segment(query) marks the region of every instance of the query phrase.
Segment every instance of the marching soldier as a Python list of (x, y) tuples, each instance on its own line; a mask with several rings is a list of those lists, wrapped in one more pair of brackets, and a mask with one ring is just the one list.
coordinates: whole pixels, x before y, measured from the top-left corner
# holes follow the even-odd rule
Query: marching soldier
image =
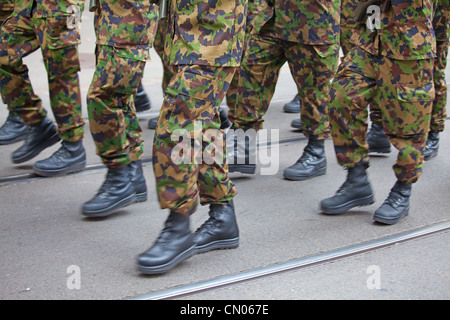
[[(78, 74), (80, 67), (78, 55), (78, 45), (80, 41), (80, 34), (79, 27), (84, 6), (84, 0), (66, 0), (62, 1), (36, 0), (16, 0), (13, 14), (3, 25), (1, 31), (0, 64), (0, 79), (2, 96), (12, 114), (21, 118), (25, 124), (31, 127), (24, 144), (12, 154), (12, 162), (21, 163), (33, 158), (46, 148), (62, 140), (62, 147), (47, 159), (36, 162), (33, 168), (35, 173), (44, 176), (51, 176), (80, 170), (85, 166), (86, 160), (85, 151), (82, 142), (84, 135), (84, 121), (82, 117), (81, 102), (81, 95)], [(41, 48), (48, 76), (51, 109), (57, 122), (57, 128), (48, 117), (41, 100), (34, 92), (28, 76), (28, 69), (23, 63), (22, 59), (39, 48)]]
[(142, 132), (135, 110), (134, 99), (143, 75), (146, 62), (149, 58), (149, 50), (152, 45), (157, 25), (158, 7), (149, 0), (139, 1), (129, 0), (110, 1), (101, 0), (91, 2), (90, 10), (95, 11), (96, 53), (97, 64), (87, 96), (89, 122), (92, 136), (96, 146), (96, 150), (102, 161), (107, 166), (108, 171), (104, 182), (94, 197), (82, 205), (82, 214), (91, 217), (106, 216), (112, 213), (117, 209), (136, 201), (145, 201), (147, 197), (147, 189), (142, 167), (143, 141), (141, 137)]
[[(198, 252), (205, 252), (213, 249), (238, 247), (239, 241), (239, 233), (233, 206), (233, 199), (236, 194), (235, 186), (228, 177), (226, 158), (222, 150), (224, 143), (224, 134), (220, 127), (219, 106), (225, 95), (235, 72), (240, 63), (245, 34), (244, 30), (247, 5), (247, 0), (214, 0), (210, 1), (169, 1), (168, 24), (170, 37), (165, 41), (165, 52), (170, 64), (175, 67), (174, 75), (168, 84), (156, 129), (153, 147), (153, 166), (156, 179), (156, 187), (161, 208), (168, 208), (170, 212), (163, 229), (153, 245), (138, 257), (138, 267), (141, 272), (151, 274), (166, 272), (180, 262)], [(201, 205), (209, 205), (209, 219), (193, 234), (190, 230), (190, 217), (197, 209), (199, 200)], [(181, 156), (179, 150), (181, 136), (188, 143)], [(208, 150), (216, 150), (207, 157)]]
[[(329, 135), (328, 109), (330, 82), (338, 66), (339, 42), (340, 1), (296, 0), (281, 1), (276, 0), (259, 1), (258, 14), (250, 23), (253, 30), (248, 38), (244, 57), (239, 76), (240, 91), (234, 108), (230, 108), (229, 117), (235, 128), (246, 130), (259, 130), (263, 128), (263, 119), (274, 93), (280, 68), (287, 61), (290, 67), (291, 73), (297, 85), (301, 104), (301, 119), (304, 134), (308, 137), (308, 144), (299, 160), (284, 171), (284, 178), (291, 180), (304, 180), (326, 173), (326, 160), (324, 146), (324, 138)], [(254, 173), (257, 165), (253, 163), (238, 164), (230, 164), (230, 171), (237, 171), (247, 173)], [(229, 158), (250, 160), (238, 151), (234, 154), (231, 147)], [(250, 143), (245, 149), (246, 154), (252, 154), (256, 143)]]
[[(15, 115), (9, 110), (8, 116), (5, 122), (0, 129), (0, 145), (11, 144), (25, 139), (27, 135), (28, 131), (28, 126), (24, 125), (23, 121), (19, 117)], [(0, 3), (0, 25), (2, 25), (11, 14), (14, 10), (14, 0), (5, 0)], [(5, 101), (5, 100), (2, 96), (2, 100)]]
[(433, 79), (433, 60), (436, 55), (436, 43), (432, 23), (435, 0), (379, 0), (375, 8), (363, 2), (356, 12), (361, 12), (357, 21), (367, 21), (372, 23), (361, 24), (353, 30), (352, 42), (356, 45), (345, 57), (340, 66), (332, 86), (331, 94), (330, 116), (332, 135), (337, 159), (340, 165), (348, 169), (346, 180), (334, 196), (321, 201), (321, 210), (327, 214), (341, 214), (354, 207), (372, 204), (374, 200), (373, 194), (366, 171), (369, 164), (368, 147), (366, 140), (368, 106), (373, 100), (377, 100), (382, 112), (382, 121), (384, 129), (390, 141), (399, 151), (396, 162), (393, 167), (397, 180), (385, 201), (375, 212), (373, 220), (386, 224), (394, 224), (408, 214), (412, 186), (419, 178), (422, 173), (426, 138), (430, 125), (431, 111), (435, 94)]

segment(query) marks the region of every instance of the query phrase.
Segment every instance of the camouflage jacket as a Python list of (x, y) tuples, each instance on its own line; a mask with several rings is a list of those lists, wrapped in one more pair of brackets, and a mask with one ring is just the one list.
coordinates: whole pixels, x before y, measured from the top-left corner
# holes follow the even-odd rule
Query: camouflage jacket
[(371, 34), (367, 31), (365, 24), (360, 24), (354, 31), (351, 40), (352, 43), (362, 48), (373, 55), (382, 55), (391, 58), (401, 60), (413, 60), (434, 58), (436, 55), (436, 41), (432, 23), (434, 14), (434, 7), (438, 0), (391, 0), (391, 7), (385, 12), (380, 12), (379, 29), (375, 32)]
[(177, 65), (183, 64), (194, 65), (225, 66), (240, 66), (244, 42), (247, 11), (247, 0), (175, 0), (169, 0), (168, 19), (169, 32), (170, 37), (166, 37), (165, 50), (169, 63)]
[(257, 32), (261, 31), (275, 38), (293, 42), (315, 45), (339, 43), (340, 29), (340, 0), (256, 0), (259, 13), (259, 16), (251, 20), (252, 28)]
[(353, 17), (356, 6), (359, 1), (360, 0), (341, 0), (341, 14), (340, 27), (343, 28), (353, 28), (357, 27), (357, 23)]
[(154, 38), (157, 26), (158, 7), (149, 0), (118, 0), (114, 1), (108, 0), (98, 0), (98, 6), (95, 15), (95, 28), (97, 44), (111, 46), (120, 48), (149, 49), (153, 43)]
[(14, 7), (14, 0), (0, 0), (0, 11), (13, 11)]
[[(85, 0), (34, 0), (36, 3), (36, 12), (34, 17), (42, 17), (64, 15), (72, 15), (75, 11), (79, 13), (83, 12), (84, 8), (84, 4)], [(14, 11), (24, 16), (31, 16), (31, 13), (33, 4), (33, 0), (20, 0), (16, 0), (15, 3)]]
[(450, 0), (438, 0), (435, 12), (433, 23), (434, 30), (436, 35), (436, 40), (443, 41), (450, 41)]

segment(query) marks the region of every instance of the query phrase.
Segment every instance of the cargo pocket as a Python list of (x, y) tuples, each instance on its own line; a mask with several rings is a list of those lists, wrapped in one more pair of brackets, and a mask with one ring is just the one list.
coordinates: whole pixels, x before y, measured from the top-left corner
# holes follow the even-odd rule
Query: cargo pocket
[(204, 123), (217, 120), (219, 100), (223, 92), (223, 80), (221, 72), (216, 72), (212, 69), (223, 69), (203, 66), (188, 66), (186, 67), (179, 67), (178, 71), (169, 84), (165, 92), (171, 102), (171, 110), (172, 115), (169, 121), (169, 127), (172, 128), (178, 127), (185, 128), (195, 121), (204, 124)]
[(428, 132), (430, 124), (432, 107), (435, 96), (435, 89), (433, 83), (429, 83), (422, 86), (416, 87), (409, 84), (396, 84), (397, 104), (392, 104), (387, 108), (387, 112), (385, 115), (387, 127), (386, 128), (387, 133), (391, 133), (397, 135), (408, 135), (423, 134)]
[(113, 95), (117, 94), (122, 95), (131, 95), (136, 94), (139, 82), (142, 77), (145, 66), (145, 62), (141, 61), (140, 59), (136, 59), (136, 55), (128, 50), (107, 46), (103, 46), (99, 52), (98, 57), (98, 62), (96, 70), (100, 76), (99, 79), (101, 80), (98, 84), (102, 90)]

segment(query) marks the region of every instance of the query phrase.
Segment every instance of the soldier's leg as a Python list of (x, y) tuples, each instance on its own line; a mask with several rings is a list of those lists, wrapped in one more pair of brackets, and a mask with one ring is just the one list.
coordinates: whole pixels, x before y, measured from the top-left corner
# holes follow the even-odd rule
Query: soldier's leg
[(263, 128), (264, 116), (268, 109), (269, 105), (274, 93), (280, 69), (285, 62), (284, 49), (278, 40), (258, 35), (252, 35), (246, 38), (245, 54), (239, 70), (238, 83), (235, 102), (229, 105), (229, 110), (228, 117), (232, 123), (232, 129), (240, 129), (244, 130), (242, 135), (237, 134), (238, 131), (229, 132), (229, 136), (234, 133), (236, 135), (232, 138), (227, 139), (228, 144), (228, 151), (229, 171), (253, 174), (256, 170), (256, 132)]
[[(164, 44), (169, 30), (167, 24), (169, 19), (165, 18), (158, 21), (157, 31), (155, 37), (154, 43), (153, 45), (156, 52), (161, 60), (163, 68), (162, 89), (163, 95), (168, 85), (169, 81), (170, 81), (174, 74), (174, 66), (169, 64), (167, 58), (164, 53)], [(155, 129), (158, 121), (158, 116), (149, 120), (147, 127), (150, 129)]]
[[(17, 116), (13, 114), (9, 110), (7, 119), (4, 123), (0, 128), (0, 145), (11, 144), (25, 139), (27, 135), (28, 131), (28, 126), (24, 125), (23, 121)], [(0, 24), (1, 26), (12, 13), (14, 11), (4, 10), (0, 10)], [(2, 101), (6, 104), (4, 97), (3, 99), (3, 94), (0, 89), (0, 93), (2, 97)]]
[(286, 61), (284, 54), (284, 49), (278, 40), (258, 35), (254, 35), (246, 38), (246, 51), (239, 70), (239, 76), (238, 93), (235, 104), (231, 104), (228, 117), (236, 128), (259, 130), (263, 128), (264, 115), (267, 111), (274, 93), (280, 69)]
[(322, 200), (320, 207), (325, 214), (339, 214), (347, 211), (354, 207), (368, 205), (374, 201), (371, 187), (367, 177), (366, 169), (369, 163), (368, 148), (366, 141), (367, 122), (368, 112), (367, 107), (371, 102), (376, 93), (376, 83), (375, 79), (376, 69), (376, 63), (373, 56), (358, 48), (353, 48), (347, 56), (343, 59), (332, 85), (330, 93), (331, 99), (329, 110), (329, 116), (334, 147), (338, 163), (348, 170), (346, 180), (333, 197)]
[[(209, 129), (219, 129), (219, 116), (218, 107), (225, 94), (234, 73), (235, 68), (227, 68), (192, 66), (180, 66), (168, 86), (161, 111), (158, 125), (155, 136), (153, 151), (153, 164), (161, 208), (167, 208), (185, 215), (189, 215), (196, 211), (199, 198), (199, 185), (203, 181), (198, 181), (203, 151), (207, 146), (191, 148), (191, 144), (187, 144), (189, 154), (185, 154), (180, 158), (173, 152), (174, 148), (178, 149), (183, 145), (179, 143), (180, 135), (187, 134), (186, 139), (190, 139), (191, 143), (201, 143), (197, 140), (202, 138), (202, 133)], [(225, 163), (220, 164), (216, 163), (217, 167), (211, 166), (209, 174), (213, 176), (217, 184), (213, 187), (217, 193), (214, 197), (214, 202), (226, 202), (234, 191), (233, 185), (227, 176), (223, 176)]]
[(337, 44), (333, 45), (324, 45), (318, 46), (299, 44), (291, 44), (287, 50), (288, 62), (293, 76), (299, 89), (299, 95), (302, 106), (301, 115), (301, 120), (304, 134), (308, 137), (308, 143), (304, 150), (302, 155), (295, 164), (284, 170), (284, 178), (291, 180), (305, 180), (326, 173), (326, 161), (324, 145), (325, 138), (330, 134), (328, 115), (329, 93), (331, 85), (331, 81), (337, 69), (339, 53), (339, 47)]
[(81, 92), (78, 73), (80, 69), (80, 65), (78, 53), (78, 43), (80, 39), (79, 28), (69, 28), (69, 16), (57, 16), (37, 19), (35, 26), (40, 43), (45, 66), (47, 70), (51, 108), (57, 124), (59, 135), (62, 141), (62, 147), (48, 158), (35, 163), (33, 169), (36, 174), (44, 176), (53, 176), (81, 170), (86, 164), (86, 154), (82, 142), (84, 135), (84, 128), (85, 122), (82, 116)]
[(92, 136), (96, 146), (96, 150), (102, 161), (109, 168), (105, 181), (95, 197), (83, 205), (83, 214), (89, 216), (102, 216), (109, 215), (117, 209), (134, 201), (135, 190), (129, 175), (131, 161), (140, 159), (143, 151), (143, 142), (140, 135), (141, 131), (136, 120), (135, 109), (132, 104), (133, 96), (136, 92), (144, 71), (145, 63), (134, 56), (128, 56), (126, 50), (122, 50), (108, 46), (98, 46), (97, 64), (87, 97), (89, 121)]
[(436, 95), (432, 111), (430, 129), (427, 140), (425, 155), (425, 160), (429, 160), (437, 155), (439, 147), (439, 133), (444, 131), (447, 115), (446, 109), (447, 99), (447, 86), (445, 76), (445, 70), (447, 65), (447, 61), (449, 45), (449, 41), (437, 41), (437, 55), (434, 66), (434, 79)]
[[(235, 72), (235, 68), (225, 67), (190, 66), (178, 66), (175, 75), (168, 85), (155, 134), (153, 149), (153, 165), (159, 202), (161, 207), (171, 209), (165, 228), (152, 246), (138, 257), (138, 267), (141, 272), (150, 274), (166, 272), (179, 262), (189, 257), (196, 252), (203, 252), (218, 248), (232, 248), (238, 245), (239, 237), (232, 200), (236, 192), (233, 183), (228, 179), (223, 148), (223, 133), (220, 129), (219, 108)], [(199, 199), (204, 204), (210, 204), (210, 218), (195, 234), (191, 234), (189, 224), (189, 216), (196, 211)], [(211, 164), (206, 156), (211, 149), (217, 149), (216, 158)], [(211, 130), (217, 133), (214, 139), (203, 139), (203, 133), (207, 137)]]
[(0, 63), (0, 88), (5, 102), (12, 113), (22, 119), (25, 124), (30, 124), (31, 129), (24, 144), (12, 153), (12, 161), (15, 163), (21, 163), (29, 160), (33, 158), (46, 148), (59, 140), (55, 126), (47, 117), (40, 98), (34, 92), (28, 74), (28, 68), (23, 62), (23, 58), (35, 51), (40, 47), (40, 43), (35, 31), (33, 19), (14, 13), (5, 23), (2, 27), (1, 40)]
[(390, 141), (398, 150), (397, 159), (393, 167), (397, 180), (389, 195), (381, 207), (375, 212), (374, 219), (379, 222), (389, 224), (397, 223), (402, 218), (408, 214), (412, 186), (419, 178), (423, 171), (426, 139), (430, 124), (431, 114), (435, 93), (433, 79), (433, 61), (428, 59), (407, 61), (385, 59), (380, 65), (380, 80), (382, 84), (380, 89), (384, 128)]

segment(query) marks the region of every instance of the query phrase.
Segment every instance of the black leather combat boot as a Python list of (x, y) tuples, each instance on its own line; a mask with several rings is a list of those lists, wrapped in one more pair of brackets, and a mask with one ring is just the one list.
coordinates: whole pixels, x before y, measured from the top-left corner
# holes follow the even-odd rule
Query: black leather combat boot
[(219, 107), (219, 111), (221, 123), (220, 128), (223, 129), (229, 128), (231, 126), (231, 122), (228, 118), (228, 113), (226, 109), (222, 107)]
[(196, 248), (199, 253), (201, 253), (216, 249), (229, 249), (238, 247), (239, 243), (239, 231), (235, 215), (233, 202), (222, 205), (220, 204), (211, 204), (209, 214), (210, 218), (201, 225), (201, 227), (196, 230), (194, 240), (196, 244)]
[(302, 155), (297, 162), (293, 165), (285, 169), (283, 174), (285, 179), (292, 180), (297, 180), (297, 181), (309, 179), (316, 176), (323, 175), (326, 173), (327, 164), (326, 159), (324, 144), (324, 139), (320, 140), (315, 136), (310, 136), (308, 143), (304, 150)]
[(142, 166), (142, 162), (141, 160), (137, 160), (132, 162), (128, 165), (129, 167), (130, 178), (135, 192), (135, 202), (143, 202), (147, 200), (147, 192), (146, 181), (144, 175)]
[(227, 157), (229, 172), (239, 172), (249, 174), (254, 174), (256, 170), (256, 148), (257, 146), (256, 131), (252, 129), (248, 130), (236, 129), (233, 125), (228, 132), (226, 141)]
[(129, 170), (129, 166), (126, 166), (118, 168), (108, 168), (108, 172), (105, 180), (98, 192), (92, 199), (84, 204), (82, 208), (82, 214), (91, 217), (101, 217), (109, 215), (118, 209), (126, 206), (134, 201), (134, 195), (135, 191), (131, 182)]
[(27, 135), (29, 132), (29, 127), (25, 125), (23, 121), (19, 117), (14, 115), (10, 112), (5, 122), (0, 129), (0, 145), (6, 145), (10, 144), (26, 139)]
[(386, 136), (382, 124), (372, 123), (372, 124), (366, 136), (366, 140), (369, 146), (369, 152), (380, 153), (391, 153), (391, 146), (390, 142)]
[(297, 94), (292, 101), (291, 101), (283, 106), (283, 111), (287, 113), (300, 113), (301, 107), (300, 102), (299, 95)]
[(370, 204), (374, 203), (374, 198), (371, 186), (368, 180), (366, 169), (366, 165), (362, 163), (358, 163), (355, 167), (349, 168), (348, 167), (347, 178), (343, 185), (338, 190), (334, 196), (323, 200), (320, 205), (322, 212), (326, 214), (340, 214), (346, 212), (354, 207), (370, 205)]
[(301, 119), (293, 119), (291, 123), (291, 127), (292, 127), (299, 130), (303, 130), (303, 125), (302, 127)]
[(397, 181), (394, 186), (391, 190), (388, 197), (381, 206), (381, 207), (376, 210), (374, 216), (374, 220), (381, 223), (386, 224), (394, 224), (400, 221), (403, 217), (407, 216), (409, 212), (411, 191), (412, 191), (412, 184), (404, 182)]
[(81, 140), (76, 142), (62, 141), (62, 147), (56, 151), (53, 155), (48, 158), (44, 160), (37, 161), (34, 165), (33, 170), (37, 175), (51, 177), (49, 176), (54, 176), (82, 170), (86, 165), (86, 154)]
[(134, 99), (136, 112), (142, 112), (151, 109), (151, 103), (143, 87), (142, 83), (140, 83), (138, 87), (138, 90), (136, 94)]
[(149, 119), (147, 127), (149, 128), (147, 129), (156, 129), (158, 121), (159, 118), (157, 117), (155, 118)]
[(138, 270), (145, 274), (158, 274), (167, 272), (177, 265), (179, 263), (196, 253), (196, 245), (194, 241), (194, 235), (190, 232), (189, 217), (175, 212), (170, 212), (169, 216), (165, 223), (164, 227), (159, 236), (152, 246), (138, 257), (137, 262)]
[(45, 149), (51, 146), (59, 141), (60, 139), (58, 134), (54, 123), (46, 117), (42, 121), (36, 124), (30, 124), (30, 131), (23, 145), (13, 152), (12, 157), (12, 161), (17, 164), (25, 162), (32, 159)]
[(431, 159), (437, 156), (439, 147), (439, 132), (437, 131), (430, 131), (426, 142), (426, 147), (424, 155), (424, 158), (426, 161)]

